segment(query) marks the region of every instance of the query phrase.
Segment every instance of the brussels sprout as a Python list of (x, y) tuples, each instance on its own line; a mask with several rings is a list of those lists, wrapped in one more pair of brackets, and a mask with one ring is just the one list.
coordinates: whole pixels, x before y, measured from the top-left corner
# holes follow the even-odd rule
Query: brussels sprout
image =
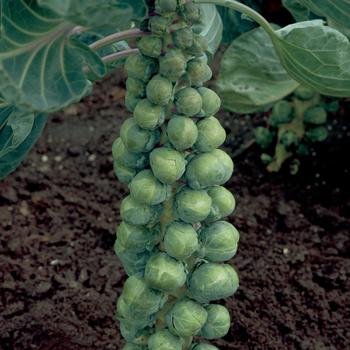
[(308, 87), (304, 86), (299, 86), (294, 92), (295, 95), (302, 100), (311, 100), (315, 95), (315, 90), (312, 89)]
[(193, 44), (193, 31), (191, 28), (187, 27), (188, 28), (182, 28), (178, 30), (176, 30), (173, 34), (173, 40), (176, 46), (180, 49), (185, 49), (191, 47)]
[(228, 333), (230, 326), (230, 314), (226, 307), (216, 304), (206, 305), (205, 308), (208, 315), (207, 320), (200, 332), (199, 335), (209, 340), (224, 337)]
[(219, 149), (217, 149), (207, 153), (203, 153), (196, 156), (191, 160), (187, 167), (185, 175), (189, 186), (194, 189), (202, 189), (213, 186), (225, 184), (229, 180), (232, 175), (234, 167), (232, 160), (227, 153)]
[(131, 343), (127, 343), (122, 349), (123, 350), (144, 350), (146, 349), (142, 346), (136, 345)]
[(217, 221), (208, 226), (201, 231), (199, 238), (201, 242), (203, 251), (204, 257), (205, 258), (212, 261), (217, 262), (228, 260), (232, 258), (236, 254), (239, 238), (239, 234), (236, 228), (231, 224), (225, 221)]
[(236, 204), (233, 194), (224, 187), (220, 186), (214, 186), (216, 187), (209, 188), (207, 192), (210, 197), (211, 197), (212, 201), (211, 210), (209, 215), (206, 220), (210, 222), (219, 220), (230, 215), (234, 211)]
[(119, 319), (127, 320), (130, 319), (137, 320), (137, 317), (141, 319), (156, 313), (162, 308), (167, 299), (166, 295), (159, 291), (152, 289), (146, 284), (144, 279), (139, 275), (133, 275), (126, 280), (123, 291), (117, 302), (117, 315)]
[(114, 161), (124, 167), (138, 169), (142, 169), (148, 164), (148, 160), (145, 154), (141, 153), (132, 153), (127, 150), (121, 138), (117, 138), (114, 142), (112, 146), (112, 153)]
[(189, 87), (187, 88), (182, 89), (176, 94), (175, 98), (175, 102), (177, 110), (180, 114), (183, 114), (187, 116), (194, 116), (200, 112), (202, 108), (202, 99), (200, 94), (194, 89)]
[(145, 280), (150, 287), (159, 290), (166, 292), (174, 291), (179, 288), (183, 286), (186, 280), (186, 273), (183, 264), (169, 256), (165, 253), (158, 253), (150, 258), (146, 266), (145, 272), (144, 274)]
[(307, 138), (312, 142), (321, 142), (325, 140), (328, 136), (328, 132), (326, 128), (324, 127), (317, 127), (315, 128), (309, 129), (306, 133)]
[(131, 195), (138, 202), (150, 205), (156, 205), (161, 203), (165, 201), (168, 193), (168, 187), (159, 182), (153, 175), (151, 170), (143, 170), (135, 176), (129, 186)]
[(298, 137), (294, 131), (290, 130), (286, 130), (281, 136), (280, 141), (281, 144), (288, 148), (294, 145), (297, 145), (299, 141)]
[(152, 256), (153, 252), (146, 250), (138, 253), (125, 251), (124, 247), (116, 243), (114, 247), (115, 252), (122, 264), (127, 275), (130, 276), (139, 273), (143, 273), (146, 265), (150, 257)]
[(211, 208), (212, 201), (209, 195), (205, 191), (199, 190), (193, 190), (188, 188), (184, 188), (181, 192), (177, 194), (176, 199), (176, 209), (178, 217), (183, 221), (187, 223), (197, 223), (207, 218), (210, 212)]
[(151, 77), (153, 75), (158, 71), (158, 65), (156, 60), (152, 58), (144, 56), (141, 54), (133, 54), (128, 57), (125, 63), (125, 68), (129, 77), (147, 82)]
[(131, 168), (125, 167), (121, 165), (117, 162), (114, 162), (114, 172), (120, 182), (124, 184), (129, 184), (135, 176), (137, 172), (136, 171), (136, 170)]
[(159, 142), (160, 138), (160, 134), (159, 130), (152, 131), (143, 129), (139, 127), (134, 118), (128, 118), (122, 125), (120, 133), (121, 138), (124, 144), (128, 151), (134, 153), (149, 152)]
[(159, 330), (151, 336), (150, 337), (148, 341), (148, 349), (151, 350), (182, 350), (182, 342), (181, 338), (178, 337), (169, 332), (170, 331), (166, 329), (163, 329)]
[(134, 111), (134, 118), (136, 122), (141, 128), (149, 130), (153, 130), (163, 123), (165, 118), (165, 110), (160, 106), (152, 103), (147, 99), (142, 99), (137, 105)]
[(208, 303), (212, 301), (232, 296), (237, 290), (239, 285), (239, 281), (237, 273), (229, 264), (205, 263), (196, 268), (188, 280), (188, 285), (190, 296), (200, 303)]
[(125, 97), (125, 105), (128, 111), (132, 112), (135, 110), (136, 106), (141, 100), (141, 99), (131, 93), (127, 91)]
[(198, 239), (197, 234), (192, 225), (181, 222), (172, 222), (166, 229), (164, 239), (164, 247), (167, 254), (179, 260), (184, 260), (190, 257), (198, 248)]
[(212, 71), (208, 64), (201, 59), (197, 58), (190, 60), (187, 65), (187, 69), (186, 74), (188, 80), (190, 81), (191, 85), (197, 86), (201, 86), (204, 82), (209, 81), (212, 77)]
[(159, 72), (164, 76), (175, 82), (183, 75), (185, 74), (186, 70), (186, 59), (181, 51), (177, 49), (171, 49), (173, 50), (168, 50), (164, 56), (160, 57), (159, 62)]
[(193, 120), (186, 117), (178, 116), (174, 116), (169, 122), (167, 128), (167, 132), (169, 140), (176, 150), (182, 151), (191, 148), (195, 143), (197, 139), (198, 135), (198, 130), (196, 125)]
[(125, 197), (121, 203), (120, 211), (120, 215), (123, 220), (133, 225), (146, 225), (155, 223), (159, 218), (161, 210), (160, 206), (151, 206), (141, 203), (137, 201), (129, 195), (129, 196)]
[(194, 34), (193, 40), (193, 44), (190, 48), (186, 49), (186, 51), (187, 53), (197, 57), (202, 56), (204, 52), (208, 49), (208, 43), (206, 39), (202, 36), (198, 34)]
[(155, 58), (157, 58), (161, 55), (163, 46), (163, 42), (161, 38), (162, 37), (157, 36), (149, 35), (148, 36), (144, 36), (138, 41), (137, 45), (140, 51), (143, 55)]
[(323, 107), (319, 106), (314, 106), (316, 107), (311, 107), (306, 110), (304, 116), (304, 121), (311, 124), (320, 125), (325, 124), (327, 121), (327, 113), (325, 109)]
[(121, 222), (117, 230), (117, 238), (116, 243), (125, 248), (125, 251), (134, 252), (140, 252), (146, 249), (151, 250), (160, 239), (160, 230), (157, 228), (148, 229), (142, 226), (137, 226), (129, 224), (125, 222)]
[(121, 320), (120, 323), (120, 332), (123, 338), (127, 341), (133, 343), (137, 345), (146, 345), (148, 340), (149, 336), (153, 333), (151, 328), (147, 327), (143, 328), (136, 327), (134, 323), (135, 322), (129, 322)]
[(186, 298), (175, 303), (173, 307), (166, 316), (166, 322), (169, 329), (172, 333), (181, 337), (187, 337), (196, 335), (199, 332), (206, 322), (207, 318), (207, 311), (199, 304), (191, 300)]
[(198, 132), (198, 136), (197, 140), (195, 144), (195, 148), (201, 152), (208, 152), (213, 150), (217, 148), (223, 144), (226, 138), (226, 133), (225, 129), (221, 126), (220, 122), (214, 117), (210, 117), (202, 120), (197, 123)]
[(163, 106), (169, 103), (172, 97), (173, 93), (173, 86), (172, 82), (168, 79), (159, 75), (155, 75), (150, 81), (147, 86), (147, 98), (153, 103), (158, 105)]
[(293, 107), (291, 103), (287, 101), (283, 100), (282, 100), (278, 102), (273, 106), (273, 107), (271, 115), (269, 119), (269, 122), (271, 126), (277, 126), (281, 124), (289, 123), (293, 118)]
[(149, 29), (153, 34), (161, 36), (165, 34), (168, 30), (169, 23), (169, 19), (166, 18), (161, 16), (154, 16), (150, 18), (149, 25)]
[(182, 11), (182, 15), (184, 19), (188, 22), (192, 24), (199, 24), (201, 21), (201, 13), (200, 6), (196, 4), (190, 3), (186, 3), (183, 7)]
[(177, 9), (178, 2), (177, 1), (179, 0), (156, 0), (155, 3), (155, 8), (157, 13), (165, 15), (175, 13)]
[(272, 143), (274, 139), (275, 135), (275, 133), (271, 132), (268, 128), (262, 127), (257, 127), (254, 131), (254, 136), (257, 143), (262, 149), (267, 149)]
[(202, 114), (208, 117), (215, 115), (219, 110), (221, 106), (221, 100), (219, 96), (212, 90), (205, 87), (199, 87), (198, 92), (202, 98)]
[(153, 149), (150, 155), (150, 165), (154, 175), (160, 181), (165, 184), (172, 184), (181, 178), (185, 171), (186, 167), (186, 162), (182, 154), (177, 151), (170, 148), (164, 147)]
[(190, 349), (193, 350), (220, 350), (215, 346), (209, 344), (201, 343), (199, 344), (194, 344), (194, 346)]
[(136, 97), (141, 98), (145, 97), (146, 95), (146, 86), (143, 81), (129, 77), (126, 81), (126, 88), (128, 93), (130, 93)]

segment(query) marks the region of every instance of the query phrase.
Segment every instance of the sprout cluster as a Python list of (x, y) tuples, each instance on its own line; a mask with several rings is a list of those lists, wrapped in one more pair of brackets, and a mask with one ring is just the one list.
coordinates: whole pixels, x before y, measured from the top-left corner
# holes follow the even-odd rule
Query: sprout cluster
[(204, 38), (194, 32), (191, 27), (200, 21), (201, 15), (199, 7), (189, 2), (180, 0), (158, 0), (148, 1), (151, 16), (146, 22), (149, 33), (138, 41), (139, 53), (129, 57), (125, 65), (128, 76), (127, 84), (126, 106), (134, 115), (123, 123), (119, 136), (113, 144), (114, 169), (119, 181), (128, 185), (130, 193), (122, 202), (120, 210), (121, 222), (117, 230), (115, 251), (129, 276), (117, 304), (117, 317), (120, 322), (120, 330), (127, 343), (123, 350), (201, 350), (218, 348), (206, 343), (193, 343), (193, 337), (198, 336), (208, 340), (219, 338), (227, 334), (231, 323), (228, 309), (214, 302), (233, 295), (238, 287), (239, 281), (236, 271), (226, 262), (236, 254), (239, 234), (235, 227), (223, 219), (235, 210), (235, 197), (223, 186), (230, 178), (235, 168), (229, 155), (219, 148), (225, 142), (226, 132), (215, 117), (221, 105), (220, 99), (215, 92), (202, 85), (211, 79), (212, 73), (205, 56), (206, 44)]
[[(308, 155), (312, 144), (318, 142), (324, 141), (328, 135), (328, 131), (326, 126), (328, 113), (337, 111), (339, 107), (338, 100), (332, 100), (328, 101), (313, 90), (303, 86), (299, 86), (292, 95), (287, 98), (276, 103), (273, 107), (270, 114), (267, 127), (259, 127), (255, 129), (254, 134), (256, 142), (262, 149), (267, 151), (274, 147), (274, 156), (265, 152), (261, 155), (261, 159), (267, 166), (267, 170), (274, 172), (279, 171), (284, 162), (295, 155), (302, 156)], [(299, 170), (299, 160), (295, 157), (291, 163), (291, 173), (294, 174)]]

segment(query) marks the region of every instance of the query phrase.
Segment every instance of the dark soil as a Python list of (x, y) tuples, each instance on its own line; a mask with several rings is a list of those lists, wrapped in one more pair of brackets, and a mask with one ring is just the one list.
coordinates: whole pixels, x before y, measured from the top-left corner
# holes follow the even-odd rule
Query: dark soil
[[(0, 350), (95, 350), (121, 349), (122, 343), (114, 316), (116, 300), (121, 290), (125, 275), (113, 251), (119, 204), (127, 190), (116, 181), (113, 173), (110, 150), (112, 142), (118, 134), (121, 121), (128, 116), (121, 103), (124, 92), (121, 82), (123, 78), (116, 75), (97, 87), (95, 94), (80, 104), (52, 117), (40, 141), (20, 168), (0, 185)], [(258, 149), (253, 146), (243, 151), (236, 159), (236, 172), (229, 186), (235, 192), (239, 206), (231, 219), (241, 232), (240, 251), (232, 262), (238, 269), (241, 280), (241, 287), (234, 297), (225, 302), (232, 312), (232, 327), (230, 333), (217, 343), (220, 349), (261, 349), (344, 350), (350, 348), (350, 245), (349, 142), (349, 123), (344, 109), (350, 110), (345, 102), (342, 112), (333, 121), (331, 138), (316, 149), (312, 156), (303, 161), (298, 176), (289, 175), (288, 166), (279, 174), (267, 174), (260, 162)], [(249, 141), (252, 125), (260, 123), (261, 119), (222, 114), (229, 136), (227, 146), (233, 152), (237, 152), (238, 145)]]

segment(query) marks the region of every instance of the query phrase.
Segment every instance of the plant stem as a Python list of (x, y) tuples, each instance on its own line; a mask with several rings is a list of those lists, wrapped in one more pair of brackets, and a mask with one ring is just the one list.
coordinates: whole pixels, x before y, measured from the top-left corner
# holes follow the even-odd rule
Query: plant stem
[(233, 9), (244, 14), (256, 22), (269, 34), (271, 38), (274, 38), (276, 35), (274, 30), (268, 21), (262, 16), (260, 14), (249, 7), (237, 1), (233, 0), (193, 0), (193, 3), (202, 4), (213, 4)]
[(111, 63), (121, 58), (129, 56), (129, 55), (138, 53), (140, 51), (137, 49), (129, 49), (115, 53), (102, 57), (102, 61), (107, 64), (107, 63)]
[(149, 33), (142, 31), (138, 29), (129, 29), (131, 30), (121, 31), (123, 32), (114, 33), (103, 38), (89, 45), (90, 49), (96, 50), (116, 42), (136, 37), (142, 36), (149, 35)]
[(81, 26), (77, 26), (75, 27), (70, 31), (69, 35), (79, 34), (84, 32), (84, 31), (88, 30), (88, 28)]

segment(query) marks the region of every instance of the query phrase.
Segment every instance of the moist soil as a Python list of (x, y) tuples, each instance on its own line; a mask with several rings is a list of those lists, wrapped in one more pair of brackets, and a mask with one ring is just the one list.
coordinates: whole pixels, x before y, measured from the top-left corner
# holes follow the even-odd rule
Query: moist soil
[[(119, 131), (121, 123), (128, 115), (122, 102), (125, 93), (124, 76), (119, 72), (98, 85), (92, 95), (79, 104), (51, 117), (42, 137), (18, 170), (0, 184), (0, 350), (95, 350), (121, 349), (123, 344), (114, 315), (117, 298), (126, 276), (113, 251), (116, 226), (119, 220), (118, 206), (128, 190), (117, 182), (112, 169), (111, 146)], [(260, 161), (258, 148), (250, 143), (252, 127), (265, 123), (261, 116), (237, 116), (226, 112), (220, 115), (228, 134), (227, 150), (235, 155), (236, 171), (228, 186), (235, 194), (238, 204), (236, 211), (229, 219), (241, 232), (239, 252), (231, 262), (239, 272), (241, 285), (235, 296), (224, 302), (232, 313), (232, 326), (228, 335), (215, 343), (222, 350), (266, 349), (343, 350), (350, 348), (350, 270), (349, 247), (350, 215), (349, 174), (350, 168), (349, 145), (349, 102), (344, 101), (338, 116), (331, 116), (329, 126), (331, 133), (328, 140), (315, 148), (310, 156), (302, 159), (299, 174), (291, 175), (287, 166), (278, 174), (268, 174)]]

